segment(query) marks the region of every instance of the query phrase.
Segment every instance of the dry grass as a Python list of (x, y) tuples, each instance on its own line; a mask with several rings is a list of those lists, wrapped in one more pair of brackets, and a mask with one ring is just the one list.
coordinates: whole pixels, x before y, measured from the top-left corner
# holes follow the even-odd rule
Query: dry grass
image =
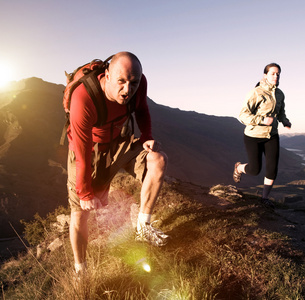
[[(305, 299), (305, 275), (303, 253), (293, 247), (289, 237), (277, 232), (268, 230), (261, 226), (263, 220), (273, 217), (271, 213), (264, 211), (256, 202), (255, 196), (236, 197), (233, 204), (230, 194), (230, 203), (224, 209), (216, 206), (205, 206), (204, 201), (205, 197), (212, 197), (205, 191), (196, 201), (189, 195), (184, 194), (181, 190), (179, 182), (164, 185), (155, 210), (155, 218), (159, 220), (159, 227), (172, 236), (168, 245), (162, 248), (155, 248), (146, 244), (136, 243), (133, 238), (133, 231), (130, 220), (130, 205), (139, 201), (139, 185), (127, 176), (119, 176), (115, 179), (113, 192), (107, 210), (100, 214), (92, 213), (91, 220), (90, 244), (87, 257), (89, 270), (82, 280), (76, 281), (74, 276), (71, 247), (67, 236), (63, 236), (64, 245), (60, 250), (44, 254), (39, 261), (41, 267), (31, 255), (22, 256), (3, 265), (0, 272), (3, 299), (130, 299), (235, 299)], [(150, 265), (150, 271), (144, 268)]]

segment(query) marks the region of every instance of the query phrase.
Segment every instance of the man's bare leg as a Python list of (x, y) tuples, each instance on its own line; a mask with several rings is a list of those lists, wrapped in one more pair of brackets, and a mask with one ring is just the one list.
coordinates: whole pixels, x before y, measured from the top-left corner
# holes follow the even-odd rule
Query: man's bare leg
[(85, 264), (86, 260), (86, 253), (88, 241), (88, 220), (90, 212), (88, 211), (78, 211), (74, 212), (71, 212), (70, 231), (70, 239), (73, 252), (74, 256), (75, 266)]
[(150, 152), (147, 156), (146, 163), (147, 171), (142, 185), (141, 194), (141, 200), (140, 211), (138, 217), (136, 239), (138, 241), (147, 242), (155, 246), (163, 246), (167, 243), (168, 235), (164, 234), (161, 230), (153, 228), (150, 224), (151, 215), (156, 201), (163, 183), (165, 173), (167, 165), (167, 157), (164, 153), (160, 152)]
[(162, 186), (164, 178), (167, 165), (167, 156), (162, 152), (149, 152), (146, 159), (147, 163), (147, 171), (144, 180), (142, 184), (141, 195), (141, 199), (140, 212), (147, 214), (152, 214), (153, 209), (158, 196)]

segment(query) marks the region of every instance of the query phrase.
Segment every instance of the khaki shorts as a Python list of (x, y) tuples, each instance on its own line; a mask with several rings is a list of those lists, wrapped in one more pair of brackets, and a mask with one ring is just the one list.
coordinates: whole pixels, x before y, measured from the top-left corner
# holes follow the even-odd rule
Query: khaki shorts
[[(119, 142), (114, 141), (113, 152), (114, 153), (112, 161), (109, 162), (109, 152), (103, 153), (96, 151), (92, 153), (92, 160), (91, 164), (92, 170), (92, 185), (95, 196), (99, 198), (102, 204), (105, 205), (108, 203), (108, 194), (111, 181), (120, 169), (124, 169), (131, 175), (142, 182), (146, 173), (146, 157), (148, 153), (147, 151), (143, 149), (142, 143), (138, 140), (129, 138)], [(76, 192), (75, 186), (76, 182), (76, 160), (75, 153), (71, 150), (69, 150), (68, 157), (68, 180), (67, 182), (69, 203), (71, 207), (71, 211), (81, 211), (80, 200)]]

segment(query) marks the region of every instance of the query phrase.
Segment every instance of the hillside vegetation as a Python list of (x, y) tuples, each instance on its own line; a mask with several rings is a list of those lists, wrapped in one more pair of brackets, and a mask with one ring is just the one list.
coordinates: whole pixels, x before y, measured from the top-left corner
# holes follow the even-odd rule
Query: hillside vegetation
[[(65, 121), (65, 115), (62, 105), (62, 101), (64, 86), (46, 82), (38, 78), (29, 78), (19, 82), (8, 92), (0, 94), (0, 161), (0, 238), (10, 238), (15, 235), (9, 224), (13, 224), (14, 228), (20, 233), (22, 229), (19, 219), (30, 221), (37, 212), (43, 217), (61, 205), (66, 205), (67, 199), (66, 182), (67, 178), (66, 167), (68, 145), (60, 146), (59, 142)], [(247, 162), (246, 153), (243, 143), (243, 133), (244, 127), (236, 118), (211, 116), (190, 111), (185, 111), (160, 105), (148, 98), (148, 103), (151, 115), (153, 134), (154, 138), (162, 143), (162, 149), (170, 157), (166, 175), (199, 185), (210, 186), (221, 183), (227, 185), (233, 183), (232, 176), (233, 167), (236, 161)], [(305, 173), (301, 157), (282, 148), (277, 183), (284, 185), (289, 181), (305, 179)], [(239, 186), (249, 187), (254, 186), (263, 181), (263, 172), (257, 177), (245, 176)]]
[[(67, 231), (59, 234), (47, 220), (35, 218), (41, 222), (28, 223), (27, 228), (43, 226), (44, 230), (31, 241), (34, 245), (41, 237), (47, 245), (58, 236), (63, 243), (60, 248), (51, 252), (45, 250), (37, 259), (35, 247), (30, 247), (26, 253), (4, 263), (1, 267), (0, 274), (3, 299), (118, 299), (235, 299), (305, 299), (305, 280), (304, 255), (301, 250), (304, 240), (296, 240), (288, 227), (294, 225), (282, 218), (275, 212), (268, 211), (259, 204), (257, 195), (243, 194), (233, 186), (216, 186), (211, 189), (178, 181), (167, 181), (162, 190), (155, 211), (154, 219), (159, 220), (156, 226), (172, 236), (170, 242), (164, 248), (156, 248), (149, 245), (135, 242), (131, 218), (136, 212), (134, 203), (138, 203), (140, 187), (130, 176), (120, 174), (114, 179), (108, 207), (98, 212), (92, 212), (90, 222), (90, 241), (87, 258), (89, 270), (81, 280), (76, 280), (73, 270), (73, 259)], [(277, 210), (286, 210), (284, 206), (277, 202)], [(35, 230), (28, 230), (27, 237), (33, 236)], [(281, 230), (286, 227), (288, 235)], [(276, 225), (273, 231), (270, 224)]]

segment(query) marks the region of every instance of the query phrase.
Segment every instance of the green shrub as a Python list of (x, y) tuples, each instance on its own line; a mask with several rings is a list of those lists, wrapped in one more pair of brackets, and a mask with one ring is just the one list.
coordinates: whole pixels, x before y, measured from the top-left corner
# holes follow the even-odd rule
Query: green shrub
[(24, 225), (24, 235), (29, 244), (33, 246), (36, 246), (46, 239), (52, 230), (51, 229), (51, 224), (55, 222), (56, 222), (56, 217), (61, 214), (70, 214), (70, 209), (62, 206), (59, 206), (54, 212), (50, 213), (45, 217), (47, 218), (42, 218), (37, 212), (34, 216), (34, 220), (27, 222), (23, 220), (19, 221)]

